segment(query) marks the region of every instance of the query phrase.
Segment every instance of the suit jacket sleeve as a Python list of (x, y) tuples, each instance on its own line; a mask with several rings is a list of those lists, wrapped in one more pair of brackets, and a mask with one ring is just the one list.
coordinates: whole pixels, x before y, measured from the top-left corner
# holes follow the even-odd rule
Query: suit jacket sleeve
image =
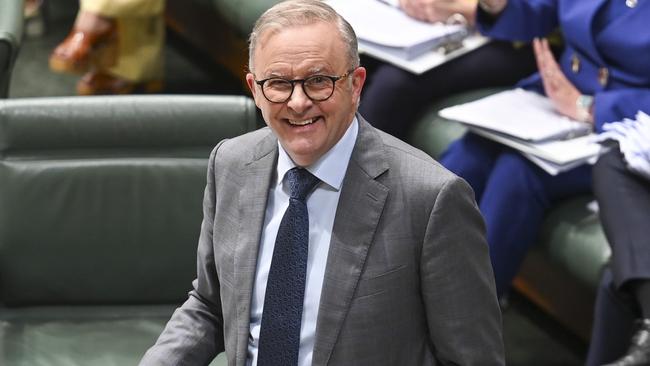
[(620, 121), (626, 118), (633, 118), (639, 110), (650, 113), (650, 88), (629, 88), (627, 89), (611, 90), (599, 92), (595, 94), (594, 105), (594, 115), (596, 131), (600, 132), (604, 123)]
[(493, 274), (485, 238), (485, 225), (474, 200), (473, 192), (465, 181), (455, 176), (440, 189), (430, 215), (421, 256), (421, 289), (427, 313), (428, 328), (436, 357), (444, 365), (501, 365), (505, 364), (502, 334), (501, 315), (497, 300)]
[(223, 319), (219, 288), (219, 282), (214, 261), (213, 247), (212, 243), (215, 205), (215, 157), (223, 141), (212, 151), (209, 161), (206, 188), (204, 193), (203, 210), (204, 217), (202, 222), (197, 255), (197, 277), (193, 282), (193, 287), (186, 302), (176, 310), (154, 346), (149, 349), (139, 365), (208, 365), (216, 355), (224, 351)]
[(495, 39), (514, 41), (530, 41), (536, 37), (543, 37), (555, 29), (559, 25), (558, 12), (558, 0), (508, 0), (508, 4), (502, 12), (496, 18), (479, 8), (477, 15), (477, 24), (479, 31), (483, 34)]

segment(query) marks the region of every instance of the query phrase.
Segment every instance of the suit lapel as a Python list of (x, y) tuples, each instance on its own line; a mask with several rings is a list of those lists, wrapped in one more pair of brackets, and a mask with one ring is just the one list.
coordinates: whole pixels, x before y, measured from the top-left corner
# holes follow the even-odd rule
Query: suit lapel
[[(564, 32), (573, 32), (573, 36), (584, 52), (591, 55), (599, 64), (603, 64), (603, 60), (601, 55), (596, 48), (595, 40), (595, 36), (592, 30), (594, 19), (597, 13), (605, 4), (605, 0), (592, 0), (588, 1), (579, 1), (572, 4), (574, 5), (566, 5), (567, 1), (563, 6), (571, 8), (565, 14), (560, 16), (565, 18), (564, 24), (569, 24), (574, 25), (575, 29), (563, 29)], [(569, 18), (575, 18), (572, 20)]]
[(277, 141), (270, 131), (268, 136), (263, 139), (256, 149), (251, 160), (242, 167), (244, 181), (240, 191), (240, 225), (234, 258), (235, 278), (234, 276), (237, 310), (237, 341), (236, 364), (244, 366), (246, 361), (250, 319), (250, 306), (260, 239), (263, 227), (268, 194), (277, 158)]
[[(636, 6), (632, 9), (625, 8), (610, 22), (606, 24), (604, 28), (594, 35), (595, 41), (601, 42), (605, 45), (624, 42), (627, 50), (634, 50), (640, 54), (643, 54), (643, 50), (647, 49), (648, 41), (650, 38), (646, 32), (637, 32), (634, 37), (629, 37), (629, 34), (633, 34), (635, 31), (643, 29), (647, 27), (648, 15), (650, 8), (650, 2), (639, 0)], [(618, 57), (635, 57), (629, 54), (624, 55), (619, 50)], [(642, 81), (633, 81), (633, 83), (645, 83)]]
[(374, 179), (389, 169), (384, 158), (383, 142), (377, 133), (361, 116), (357, 115), (360, 124), (359, 132), (342, 187), (335, 219), (326, 268), (317, 322), (316, 336), (313, 354), (313, 365), (327, 365), (348, 311), (381, 215), (389, 189)]

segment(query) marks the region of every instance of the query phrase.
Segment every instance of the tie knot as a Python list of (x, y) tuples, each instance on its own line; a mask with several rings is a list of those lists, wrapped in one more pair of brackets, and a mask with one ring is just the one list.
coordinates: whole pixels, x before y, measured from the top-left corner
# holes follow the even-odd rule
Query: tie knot
[(290, 197), (302, 201), (304, 201), (307, 195), (316, 185), (320, 180), (305, 169), (296, 167), (291, 169), (287, 172), (287, 176), (290, 189)]

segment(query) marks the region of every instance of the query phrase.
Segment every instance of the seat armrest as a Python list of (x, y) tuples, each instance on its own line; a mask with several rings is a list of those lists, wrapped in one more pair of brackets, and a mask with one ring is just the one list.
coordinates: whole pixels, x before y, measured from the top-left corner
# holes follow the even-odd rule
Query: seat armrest
[(0, 98), (6, 98), (8, 95), (8, 88), (15, 59), (17, 55), (20, 43), (22, 39), (23, 27), (23, 0), (3, 0), (0, 4)]

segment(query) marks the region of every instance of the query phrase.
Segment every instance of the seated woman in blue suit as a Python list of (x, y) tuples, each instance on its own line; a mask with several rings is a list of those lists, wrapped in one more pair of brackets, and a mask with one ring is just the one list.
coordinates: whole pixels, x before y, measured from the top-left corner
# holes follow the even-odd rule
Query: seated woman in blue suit
[[(571, 118), (591, 123), (598, 133), (605, 122), (619, 121), (626, 117), (634, 117), (637, 111), (650, 109), (650, 35), (647, 24), (650, 17), (650, 0), (480, 0), (476, 21), (481, 32), (495, 39), (533, 41), (539, 72), (520, 82), (520, 86), (537, 91), (549, 97), (559, 112)], [(517, 152), (469, 133), (452, 144), (441, 159), (445, 166), (467, 180), (475, 190), (476, 197), (487, 224), (487, 233), (498, 293), (504, 296), (528, 249), (535, 241), (546, 210), (555, 202), (570, 196), (591, 191), (591, 167), (586, 165), (554, 176), (547, 174)], [(558, 60), (553, 57), (545, 40), (538, 40), (559, 26), (563, 32), (565, 48)]]

